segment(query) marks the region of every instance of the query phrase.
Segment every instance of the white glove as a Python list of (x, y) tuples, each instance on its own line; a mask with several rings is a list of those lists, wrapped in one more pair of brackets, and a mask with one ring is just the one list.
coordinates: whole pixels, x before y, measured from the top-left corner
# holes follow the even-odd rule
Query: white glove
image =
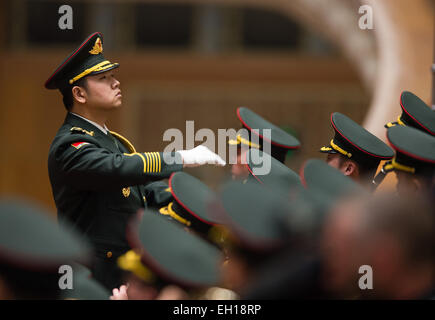
[(213, 164), (221, 166), (225, 166), (226, 162), (218, 155), (210, 150), (205, 146), (201, 145), (189, 150), (182, 150), (178, 151), (182, 158), (184, 167), (194, 167), (206, 164)]

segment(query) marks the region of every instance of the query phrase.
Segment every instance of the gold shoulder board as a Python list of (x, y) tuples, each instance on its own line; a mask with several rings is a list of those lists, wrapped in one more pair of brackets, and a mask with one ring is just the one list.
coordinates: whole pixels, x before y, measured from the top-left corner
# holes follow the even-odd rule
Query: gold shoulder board
[(73, 132), (79, 132), (77, 133), (87, 134), (91, 136), (94, 136), (94, 131), (88, 131), (79, 127), (72, 127), (70, 130)]

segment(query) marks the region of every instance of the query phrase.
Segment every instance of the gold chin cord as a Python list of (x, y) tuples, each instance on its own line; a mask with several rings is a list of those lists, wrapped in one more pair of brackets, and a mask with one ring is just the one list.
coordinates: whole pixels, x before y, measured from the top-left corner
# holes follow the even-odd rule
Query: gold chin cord
[(413, 174), (415, 173), (415, 168), (398, 163), (394, 157), (393, 159), (389, 161), (384, 164), (381, 170), (375, 177), (372, 181), (372, 191), (373, 193), (380, 184), (381, 184), (385, 177), (388, 173), (394, 170), (398, 170), (406, 172)]

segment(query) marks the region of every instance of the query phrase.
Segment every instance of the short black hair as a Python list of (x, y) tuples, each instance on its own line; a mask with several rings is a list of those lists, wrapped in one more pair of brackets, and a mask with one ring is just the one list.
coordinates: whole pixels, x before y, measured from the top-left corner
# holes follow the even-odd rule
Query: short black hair
[(379, 163), (380, 162), (373, 162), (367, 163), (350, 159), (345, 156), (341, 154), (339, 154), (339, 166), (342, 166), (345, 161), (349, 160), (353, 161), (357, 164), (359, 171), (359, 175), (368, 179), (371, 181), (374, 177), (376, 173)]
[(65, 87), (60, 89), (61, 92), (63, 96), (63, 102), (65, 107), (67, 111), (70, 111), (73, 105), (74, 101), (72, 93), (72, 88), (75, 86), (79, 86), (84, 88), (87, 89), (87, 81), (86, 77), (84, 77), (75, 82), (74, 85), (69, 85)]

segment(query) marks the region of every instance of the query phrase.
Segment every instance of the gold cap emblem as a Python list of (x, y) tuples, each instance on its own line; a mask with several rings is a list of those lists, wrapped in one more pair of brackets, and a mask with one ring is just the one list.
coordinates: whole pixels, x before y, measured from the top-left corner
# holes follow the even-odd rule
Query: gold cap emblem
[(100, 38), (97, 38), (93, 47), (92, 50), (89, 51), (90, 54), (94, 54), (95, 55), (103, 52), (103, 50), (102, 43)]
[(126, 188), (123, 188), (122, 190), (123, 196), (127, 198), (130, 194), (130, 187)]

